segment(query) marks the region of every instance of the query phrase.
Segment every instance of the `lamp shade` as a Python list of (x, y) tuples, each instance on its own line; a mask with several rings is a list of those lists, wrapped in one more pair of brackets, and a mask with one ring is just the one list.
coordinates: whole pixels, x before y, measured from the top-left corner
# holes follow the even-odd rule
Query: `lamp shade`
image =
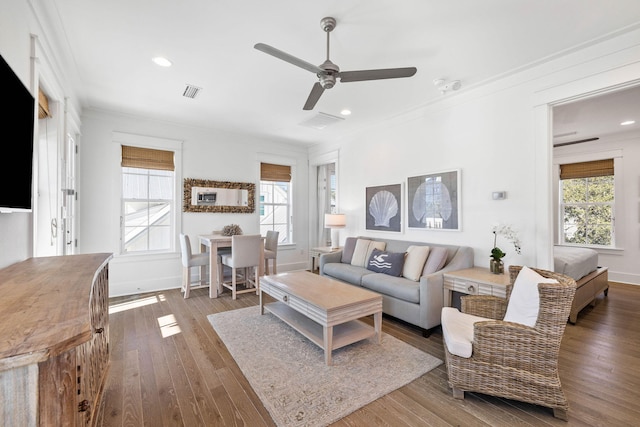
[(325, 214), (324, 222), (326, 228), (344, 228), (346, 225), (346, 214)]

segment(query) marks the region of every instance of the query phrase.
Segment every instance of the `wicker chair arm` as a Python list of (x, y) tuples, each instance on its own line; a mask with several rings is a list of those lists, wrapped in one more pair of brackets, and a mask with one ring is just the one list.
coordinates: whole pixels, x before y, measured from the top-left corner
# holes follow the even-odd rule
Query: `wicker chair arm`
[(507, 303), (505, 299), (493, 296), (485, 295), (468, 295), (461, 297), (461, 312), (465, 313), (490, 319), (500, 320), (503, 319), (506, 311)]

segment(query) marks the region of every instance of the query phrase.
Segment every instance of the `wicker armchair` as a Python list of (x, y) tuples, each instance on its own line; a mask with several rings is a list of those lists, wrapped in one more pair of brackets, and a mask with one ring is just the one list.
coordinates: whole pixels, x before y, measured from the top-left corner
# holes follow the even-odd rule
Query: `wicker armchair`
[[(576, 282), (570, 277), (544, 270), (531, 268), (544, 277), (556, 279), (558, 284), (538, 284), (540, 304), (538, 317), (534, 327), (498, 320), (481, 321), (473, 324), (472, 354), (467, 359), (450, 353), (445, 342), (445, 354), (449, 383), (455, 397), (463, 399), (465, 391), (477, 392), (535, 404), (552, 408), (555, 417), (567, 420), (568, 402), (562, 390), (558, 370), (558, 359), (560, 346), (576, 289)], [(504, 317), (511, 289), (522, 266), (509, 266), (510, 285), (507, 291), (507, 299), (490, 296), (465, 296), (461, 298), (461, 312), (490, 319), (500, 319)]]

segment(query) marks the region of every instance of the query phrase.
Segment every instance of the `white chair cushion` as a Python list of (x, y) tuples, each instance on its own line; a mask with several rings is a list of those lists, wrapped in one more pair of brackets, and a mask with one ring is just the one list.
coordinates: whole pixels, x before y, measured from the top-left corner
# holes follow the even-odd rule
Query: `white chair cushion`
[(430, 250), (429, 246), (416, 246), (412, 245), (407, 248), (405, 261), (402, 273), (403, 277), (413, 281), (418, 281), (421, 275)]
[(505, 316), (503, 320), (517, 323), (532, 327), (534, 327), (539, 313), (539, 301), (538, 283), (559, 283), (554, 279), (546, 278), (524, 265), (515, 280), (508, 304)]
[(189, 262), (189, 267), (201, 266), (205, 266), (209, 264), (210, 254), (205, 252), (206, 253), (202, 253), (192, 254), (191, 258)]
[(441, 324), (445, 345), (450, 353), (460, 357), (467, 358), (471, 357), (473, 351), (474, 323), (481, 321), (492, 320), (485, 318), (468, 314), (462, 313), (457, 309), (452, 307), (443, 307), (441, 314)]

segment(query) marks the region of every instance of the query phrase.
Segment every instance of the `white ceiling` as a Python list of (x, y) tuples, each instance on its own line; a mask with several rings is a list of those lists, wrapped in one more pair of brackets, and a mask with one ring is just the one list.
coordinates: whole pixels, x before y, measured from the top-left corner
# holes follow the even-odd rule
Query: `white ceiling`
[[(444, 96), (433, 86), (433, 79), (461, 80), (461, 91), (544, 61), (558, 54), (640, 26), (640, 0), (329, 0), (319, 1), (283, 0), (180, 0), (113, 0), (100, 2), (87, 0), (49, 0), (41, 4), (58, 37), (59, 46), (68, 55), (60, 60), (72, 65), (78, 74), (71, 76), (83, 106), (164, 120), (185, 125), (249, 133), (278, 140), (311, 144), (331, 141), (353, 130), (428, 104)], [(320, 20), (327, 15), (337, 19), (337, 27), (331, 34), (331, 60), (344, 71), (415, 66), (418, 71), (412, 78), (342, 83), (324, 93), (313, 111), (301, 110), (316, 79), (314, 74), (252, 48), (260, 41), (318, 66), (326, 59), (326, 36), (320, 27)], [(319, 131), (299, 124), (322, 113), (338, 116), (344, 107), (353, 111), (352, 115)], [(203, 88), (195, 100), (181, 96), (187, 83)], [(157, 67), (150, 58), (161, 55), (174, 62), (171, 68)]]

